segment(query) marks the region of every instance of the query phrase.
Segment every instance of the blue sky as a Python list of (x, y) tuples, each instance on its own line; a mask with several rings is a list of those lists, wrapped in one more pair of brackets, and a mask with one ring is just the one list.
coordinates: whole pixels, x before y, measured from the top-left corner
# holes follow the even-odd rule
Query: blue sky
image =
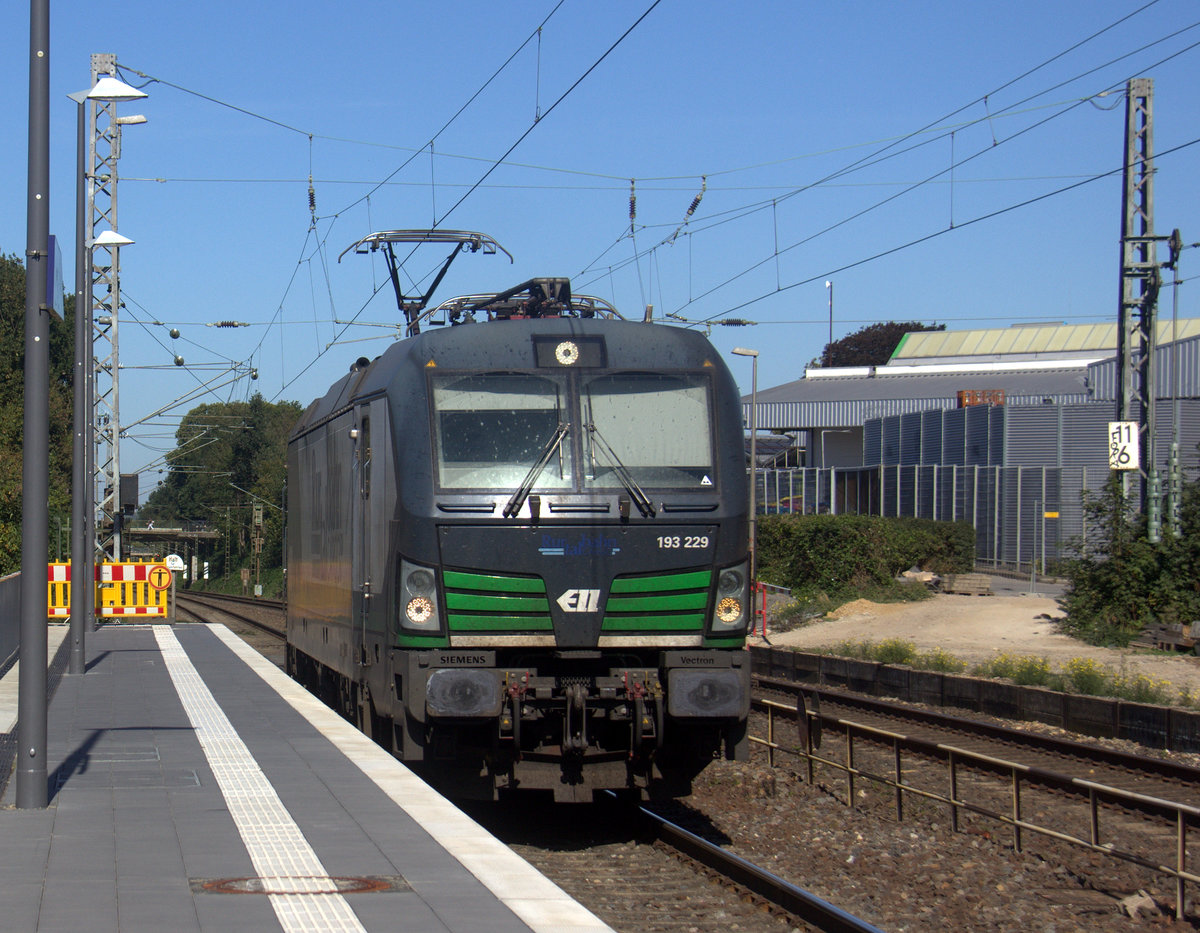
[[(130, 0), (102, 16), (78, 0), (51, 0), (51, 230), (69, 242), (74, 230), (75, 106), (65, 95), (87, 87), (91, 52), (115, 53), (125, 78), (151, 96), (118, 112), (146, 114), (147, 125), (126, 127), (119, 169), (119, 230), (137, 243), (122, 251), (121, 422), (131, 424), (235, 362), (254, 365), (261, 378), (230, 383), (205, 400), (243, 399), (253, 392), (307, 404), (361, 356), (377, 356), (395, 336), (398, 315), (380, 258), (337, 254), (372, 230), (440, 226), (488, 233), (516, 257), (463, 255), (437, 295), (497, 291), (536, 275), (570, 275), (575, 291), (598, 295), (636, 319), (647, 305), (690, 322), (753, 321), (753, 326), (712, 325), (711, 337), (748, 393), (751, 362), (727, 355), (735, 345), (759, 349), (760, 388), (796, 379), (829, 339), (829, 281), (834, 282), (834, 339), (879, 320), (941, 322), (956, 330), (1039, 321), (1106, 322), (1116, 314), (1125, 80), (1153, 77), (1156, 232), (1200, 240), (1200, 10), (1192, 0), (948, 2), (764, 2), (740, 7), (703, 0), (637, 0), (439, 4), (282, 2), (175, 4)], [(21, 255), (25, 246), (28, 4), (4, 5), (0, 70), (10, 88), (0, 160), (0, 252)], [(136, 427), (122, 445), (121, 470), (155, 469), (186, 406)], [(407, 269), (424, 281), (445, 254), (440, 248), (418, 251)], [(1195, 292), (1180, 289), (1180, 314), (1199, 317)], [(223, 319), (249, 323), (235, 330), (206, 326)], [(307, 197), (310, 173), (316, 198), (315, 225)], [(630, 221), (630, 179), (635, 180), (636, 216)], [(159, 477), (143, 476), (143, 495)]]

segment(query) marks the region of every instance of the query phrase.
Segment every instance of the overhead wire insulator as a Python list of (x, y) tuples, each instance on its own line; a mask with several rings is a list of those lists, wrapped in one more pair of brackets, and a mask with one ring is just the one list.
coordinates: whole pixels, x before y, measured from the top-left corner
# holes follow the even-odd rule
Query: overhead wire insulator
[(629, 218), (632, 224), (636, 217), (636, 202), (635, 179), (630, 178), (630, 185), (629, 208)]
[(702, 184), (699, 193), (695, 196), (686, 212), (687, 217), (691, 217), (699, 205), (703, 197), (706, 190), (706, 176), (702, 176)]
[(312, 175), (310, 174), (308, 178), (308, 202), (313, 224), (315, 225), (315, 208), (316, 204), (315, 197), (315, 192)]

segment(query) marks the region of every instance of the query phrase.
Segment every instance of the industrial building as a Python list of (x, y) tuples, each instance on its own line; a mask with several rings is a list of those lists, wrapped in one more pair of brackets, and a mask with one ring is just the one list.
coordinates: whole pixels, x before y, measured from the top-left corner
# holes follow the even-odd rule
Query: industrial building
[[(745, 423), (758, 425), (757, 502), (768, 512), (851, 512), (971, 521), (976, 527), (978, 561), (1000, 567), (1043, 566), (1069, 552), (1072, 542), (1087, 537), (1082, 490), (1098, 491), (1109, 475), (1108, 423), (1115, 419), (1118, 377), (1117, 324), (1021, 325), (1007, 328), (909, 333), (884, 367), (807, 369), (802, 379), (758, 392), (756, 413), (749, 397), (743, 399)], [(1172, 444), (1177, 444), (1184, 479), (1200, 476), (1200, 319), (1157, 323), (1155, 463), (1166, 478)]]

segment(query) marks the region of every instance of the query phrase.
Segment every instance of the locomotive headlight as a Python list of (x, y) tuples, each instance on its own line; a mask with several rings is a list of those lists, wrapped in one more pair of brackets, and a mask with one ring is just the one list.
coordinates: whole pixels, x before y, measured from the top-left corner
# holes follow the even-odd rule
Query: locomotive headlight
[(748, 566), (746, 562), (720, 571), (718, 578), (715, 608), (710, 622), (709, 633), (714, 636), (723, 636), (739, 634), (745, 631), (749, 617)]
[(718, 602), (716, 610), (716, 618), (721, 622), (728, 625), (735, 624), (742, 615), (743, 609), (741, 602), (737, 599), (732, 597), (725, 597)]
[(405, 605), (405, 615), (412, 624), (418, 626), (425, 626), (433, 615), (434, 609), (433, 604), (428, 598), (421, 596), (415, 596)]
[(441, 624), (435, 575), (430, 569), (416, 565), (401, 559), (399, 574), (399, 623), (404, 630), (425, 633), (435, 633), (441, 630)]
[(406, 584), (411, 591), (419, 593), (423, 593), (431, 592), (434, 587), (434, 578), (432, 573), (428, 570), (424, 568), (419, 568), (409, 573), (406, 580)]

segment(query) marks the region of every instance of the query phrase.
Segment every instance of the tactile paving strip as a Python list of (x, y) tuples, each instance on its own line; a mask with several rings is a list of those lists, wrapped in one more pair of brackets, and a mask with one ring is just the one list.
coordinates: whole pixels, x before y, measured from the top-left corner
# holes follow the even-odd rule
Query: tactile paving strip
[(342, 896), (331, 892), (331, 879), (249, 751), (209, 691), (169, 626), (154, 626), (154, 632), (168, 671), (263, 886), (274, 893), (267, 895), (286, 933), (306, 933), (310, 931), (367, 932)]

